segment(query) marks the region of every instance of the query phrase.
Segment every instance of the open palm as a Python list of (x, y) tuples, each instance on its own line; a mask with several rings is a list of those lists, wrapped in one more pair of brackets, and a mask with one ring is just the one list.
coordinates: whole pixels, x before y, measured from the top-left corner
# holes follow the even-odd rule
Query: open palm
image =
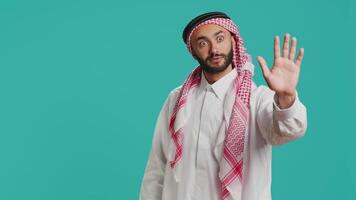
[(282, 52), (282, 57), (280, 54), (280, 44), (278, 35), (275, 37), (274, 44), (274, 61), (273, 65), (271, 69), (269, 69), (264, 58), (259, 56), (258, 61), (262, 70), (264, 78), (271, 90), (273, 90), (279, 95), (289, 95), (291, 96), (295, 94), (296, 88), (298, 82), (300, 70), (300, 66), (303, 58), (304, 53), (304, 49), (302, 47), (299, 51), (296, 61), (294, 61), (295, 59), (296, 48), (297, 42), (296, 38), (292, 37), (291, 48), (289, 47), (290, 37), (287, 33), (284, 38), (284, 42)]

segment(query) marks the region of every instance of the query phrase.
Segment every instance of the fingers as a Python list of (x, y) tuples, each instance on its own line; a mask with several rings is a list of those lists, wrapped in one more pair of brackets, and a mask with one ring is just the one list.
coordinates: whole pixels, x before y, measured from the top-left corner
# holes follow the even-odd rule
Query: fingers
[(265, 60), (264, 59), (263, 57), (259, 56), (257, 58), (260, 66), (262, 70), (263, 74), (265, 78), (268, 77), (268, 76), (270, 72)]
[(298, 56), (296, 61), (296, 65), (299, 66), (301, 65), (304, 54), (304, 48), (301, 48), (299, 51)]
[(287, 33), (284, 37), (284, 41), (282, 53), (282, 57), (288, 57), (289, 51), (289, 41), (290, 35)]
[[(292, 37), (291, 42), (291, 47), (289, 47), (290, 39), (290, 34), (286, 33), (284, 37), (283, 47), (282, 52), (282, 57), (288, 58), (289, 60), (294, 61), (296, 53), (297, 41), (298, 40), (294, 37)], [(275, 45), (274, 47), (275, 59), (279, 57), (280, 57), (279, 42), (279, 38), (277, 35), (275, 38)], [(298, 56), (296, 62), (295, 62), (297, 66), (300, 66), (301, 63), (304, 55), (304, 50), (305, 49), (301, 48), (298, 53)]]
[(274, 43), (274, 53), (275, 59), (279, 58), (280, 56), (280, 47), (279, 36), (275, 36)]
[(291, 48), (289, 56), (289, 59), (294, 61), (296, 49), (297, 41), (295, 37), (293, 37), (292, 40), (291, 44)]

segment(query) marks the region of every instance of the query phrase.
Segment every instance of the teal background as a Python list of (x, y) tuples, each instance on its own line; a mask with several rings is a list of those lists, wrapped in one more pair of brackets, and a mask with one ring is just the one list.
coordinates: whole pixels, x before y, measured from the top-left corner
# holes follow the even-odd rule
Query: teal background
[(210, 0), (185, 1), (125, 1), (103, 0), (99, 1), (79, 0), (46, 1), (42, 0), (26, 1), (0, 1), (0, 200), (125, 200), (138, 199), (139, 190), (150, 148), (157, 115), (170, 90), (181, 84), (185, 77), (197, 64), (188, 53), (181, 39), (182, 30), (188, 21), (202, 12), (219, 10), (228, 13), (238, 25), (256, 67), (255, 79), (258, 84), (265, 84), (256, 59), (257, 55), (263, 55), (271, 66), (273, 55), (273, 36), (288, 32), (297, 37), (299, 47), (305, 47), (305, 53), (298, 90), (301, 99), (308, 109), (308, 129), (305, 138), (289, 144), (274, 148), (272, 192), (274, 200), (320, 199), (325, 200), (341, 199), (346, 200), (356, 199), (356, 111), (356, 15), (356, 2), (349, 0), (314, 1), (304, 0), (293, 1), (271, 0), (267, 1), (245, 0), (214, 1)]

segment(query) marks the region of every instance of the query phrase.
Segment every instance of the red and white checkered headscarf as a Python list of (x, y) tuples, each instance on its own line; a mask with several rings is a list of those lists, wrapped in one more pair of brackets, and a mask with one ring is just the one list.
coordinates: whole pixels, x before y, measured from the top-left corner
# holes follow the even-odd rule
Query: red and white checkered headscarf
[[(230, 19), (224, 18), (214, 18), (203, 22), (196, 26), (190, 33), (187, 40), (187, 48), (192, 54), (190, 39), (194, 31), (201, 26), (208, 24), (215, 24), (223, 27), (232, 33), (236, 43), (235, 47), (233, 50), (233, 62), (234, 70), (237, 70), (238, 75), (234, 83), (234, 89), (235, 99), (230, 118), (228, 129), (226, 130), (223, 151), (223, 157), (220, 161), (219, 165), (220, 167), (219, 176), (221, 183), (221, 199), (223, 200), (230, 196), (241, 196), (243, 181), (243, 154), (246, 135), (245, 134), (249, 121), (249, 111), (252, 77), (252, 71), (243, 68), (244, 64), (251, 59), (250, 58), (245, 49), (237, 27)], [(189, 91), (200, 84), (202, 71), (201, 65), (199, 66), (191, 72), (185, 81), (181, 89), (174, 108), (170, 121), (169, 128), (170, 134), (175, 146), (175, 151), (174, 160), (169, 161), (171, 168), (176, 168), (182, 156), (183, 148), (183, 135), (182, 128), (176, 130), (174, 125), (176, 122), (178, 112), (184, 107), (186, 102), (189, 97)], [(230, 194), (232, 190), (234, 194)]]

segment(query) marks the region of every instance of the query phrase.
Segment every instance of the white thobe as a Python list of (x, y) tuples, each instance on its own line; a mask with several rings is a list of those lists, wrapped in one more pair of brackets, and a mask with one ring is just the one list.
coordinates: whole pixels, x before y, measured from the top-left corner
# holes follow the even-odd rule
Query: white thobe
[[(225, 98), (228, 90), (232, 90), (233, 82), (237, 75), (236, 69), (232, 71), (214, 83), (210, 85), (202, 73), (201, 84), (189, 94), (190, 101), (186, 103), (189, 114), (183, 130), (183, 155), (179, 163), (181, 167), (181, 175), (176, 177), (169, 164), (174, 155), (174, 148), (169, 131), (169, 121), (181, 87), (172, 90), (165, 102), (157, 121), (150, 154), (141, 186), (140, 200), (221, 200), (220, 181), (218, 176), (219, 168), (219, 161), (222, 156), (223, 141), (228, 124), (234, 99)], [(253, 83), (250, 102), (250, 120), (247, 130), (248, 138), (244, 153), (242, 200), (271, 200), (271, 170), (272, 146), (283, 144), (303, 136), (307, 126), (306, 109), (297, 96), (293, 104), (288, 109), (281, 109), (277, 106), (275, 93), (266, 86), (256, 87)]]

